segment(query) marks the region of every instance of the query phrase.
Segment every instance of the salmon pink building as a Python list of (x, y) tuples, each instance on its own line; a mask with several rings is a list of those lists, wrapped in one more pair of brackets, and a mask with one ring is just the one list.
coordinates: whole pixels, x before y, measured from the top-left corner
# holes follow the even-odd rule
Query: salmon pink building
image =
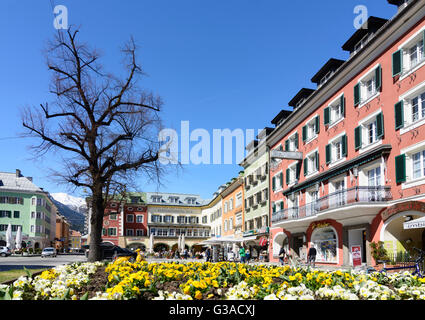
[(102, 241), (125, 247), (130, 245), (134, 247), (145, 247), (144, 243), (147, 238), (147, 229), (148, 217), (146, 199), (145, 193), (137, 193), (133, 192), (128, 194), (127, 198), (122, 200), (111, 200), (106, 207), (103, 222)]
[(268, 138), (268, 145), (270, 149), (270, 171), (271, 231), (269, 251), (271, 261), (277, 261), (279, 249), (283, 246), (294, 256), (305, 258), (308, 249), (313, 246), (317, 249), (317, 264), (353, 267), (352, 250), (360, 248), (362, 265), (373, 265), (370, 243), (382, 241), (389, 254), (396, 255), (415, 247), (424, 248), (424, 229), (404, 229), (404, 222), (425, 216), (425, 0), (400, 1), (388, 0), (389, 4), (398, 6), (397, 14), (389, 20), (370, 16), (361, 29), (357, 30), (341, 48), (349, 53), (348, 60), (329, 59), (311, 80), (317, 88), (302, 88), (288, 104), (292, 108), (279, 113), (278, 119), (274, 119), (276, 127)]

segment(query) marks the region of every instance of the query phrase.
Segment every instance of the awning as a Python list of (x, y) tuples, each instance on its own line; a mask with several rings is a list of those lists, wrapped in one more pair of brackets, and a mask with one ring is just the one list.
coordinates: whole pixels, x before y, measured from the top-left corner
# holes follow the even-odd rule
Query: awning
[(420, 218), (403, 223), (404, 230), (405, 229), (414, 229), (425, 228), (425, 217), (421, 217), (423, 218)]
[(239, 241), (241, 241), (245, 242), (255, 240), (257, 239), (257, 236), (250, 236), (248, 237), (244, 237), (244, 238)]
[(205, 240), (199, 244), (204, 244), (208, 245), (215, 244), (232, 243), (239, 243), (244, 240), (243, 239), (233, 238), (217, 238), (213, 239), (209, 239)]

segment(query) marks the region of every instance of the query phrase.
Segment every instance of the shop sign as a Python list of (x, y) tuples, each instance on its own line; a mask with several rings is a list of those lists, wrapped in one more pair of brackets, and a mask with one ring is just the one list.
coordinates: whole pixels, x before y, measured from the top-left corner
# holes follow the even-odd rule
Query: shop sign
[(351, 246), (351, 251), (352, 255), (353, 265), (354, 267), (361, 266), (362, 264), (361, 246)]
[(249, 236), (254, 235), (254, 230), (250, 230), (243, 233), (244, 238), (245, 236)]
[(292, 152), (284, 151), (272, 150), (271, 153), (271, 157), (277, 159), (281, 159), (298, 160), (302, 160), (303, 158), (303, 153), (301, 152)]
[(313, 223), (311, 228), (313, 229), (311, 230), (316, 230), (314, 229), (329, 227), (330, 225), (330, 223), (326, 223), (322, 222), (323, 223)]
[(260, 234), (268, 233), (269, 231), (269, 227), (263, 227), (263, 228), (252, 230), (247, 231), (243, 233), (243, 235), (244, 237), (249, 236)]
[(425, 214), (425, 203), (417, 201), (408, 201), (410, 202), (399, 203), (401, 204), (396, 204), (388, 208), (381, 213), (382, 220), (385, 221), (389, 219), (392, 216), (398, 213), (408, 211), (413, 211), (424, 212)]

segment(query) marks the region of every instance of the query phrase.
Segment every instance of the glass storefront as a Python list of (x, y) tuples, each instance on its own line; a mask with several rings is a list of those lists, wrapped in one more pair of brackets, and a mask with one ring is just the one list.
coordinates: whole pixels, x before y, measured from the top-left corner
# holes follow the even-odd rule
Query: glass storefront
[(327, 227), (329, 228), (322, 228), (315, 231), (312, 236), (312, 245), (316, 248), (317, 252), (316, 261), (319, 262), (333, 263), (337, 263), (337, 236), (333, 228)]

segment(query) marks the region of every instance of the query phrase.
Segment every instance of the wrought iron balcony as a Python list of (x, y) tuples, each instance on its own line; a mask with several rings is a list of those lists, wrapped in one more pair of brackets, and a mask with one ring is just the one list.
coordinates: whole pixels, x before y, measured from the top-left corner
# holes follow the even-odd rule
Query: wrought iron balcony
[(375, 203), (386, 202), (392, 200), (391, 187), (364, 187), (360, 186), (354, 188), (346, 189), (332, 193), (317, 200), (301, 207), (296, 207), (288, 208), (272, 214), (272, 224), (286, 220), (295, 220), (313, 216), (320, 212), (327, 210), (348, 206), (357, 203)]

